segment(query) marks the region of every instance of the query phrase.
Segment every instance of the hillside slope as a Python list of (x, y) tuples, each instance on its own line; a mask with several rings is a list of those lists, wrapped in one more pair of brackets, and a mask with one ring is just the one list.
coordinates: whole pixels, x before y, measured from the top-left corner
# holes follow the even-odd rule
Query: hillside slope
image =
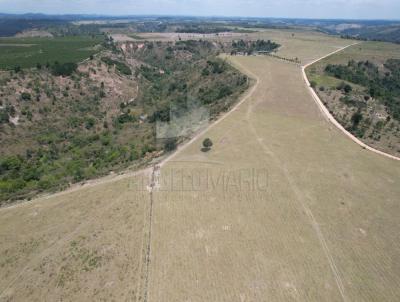
[(132, 53), (122, 46), (110, 41), (106, 49), (79, 64), (55, 62), (44, 66), (38, 64), (37, 68), (11, 71), (0, 73), (0, 136), (2, 143), (0, 150), (0, 204), (10, 199), (30, 198), (39, 192), (63, 189), (74, 183), (104, 175), (112, 171), (141, 166), (164, 153), (173, 151), (180, 142), (191, 136), (191, 132), (166, 140), (159, 140), (157, 134), (157, 122), (169, 122), (172, 109), (179, 106), (181, 116), (189, 115), (193, 103), (209, 112), (205, 122), (230, 108), (237, 98), (247, 87), (248, 79), (217, 57), (218, 48), (209, 42), (146, 43), (132, 44), (138, 51)]

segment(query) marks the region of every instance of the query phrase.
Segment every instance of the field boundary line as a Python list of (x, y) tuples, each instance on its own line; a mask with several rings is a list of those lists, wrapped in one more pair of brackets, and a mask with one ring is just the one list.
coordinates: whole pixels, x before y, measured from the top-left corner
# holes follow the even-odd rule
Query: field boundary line
[(331, 53), (311, 62), (306, 64), (301, 67), (303, 77), (308, 88), (314, 100), (315, 101), (324, 117), (341, 131), (348, 137), (353, 141), (362, 147), (362, 148), (394, 160), (400, 161), (400, 157), (395, 156), (376, 149), (366, 144), (352, 134), (343, 127), (333, 116), (329, 111), (313, 88), (312, 88), (305, 71), (306, 68), (320, 61), (349, 47), (356, 45), (361, 43), (357, 42), (359, 43), (354, 43), (341, 48)]
[(148, 241), (146, 245), (145, 256), (145, 270), (144, 274), (145, 274), (143, 294), (143, 301), (146, 302), (148, 301), (149, 276), (150, 274), (151, 251), (152, 231), (153, 220), (154, 198), (154, 192), (157, 187), (157, 177), (160, 172), (160, 168), (157, 164), (153, 166), (149, 188), (150, 202), (148, 216), (148, 228), (147, 237)]

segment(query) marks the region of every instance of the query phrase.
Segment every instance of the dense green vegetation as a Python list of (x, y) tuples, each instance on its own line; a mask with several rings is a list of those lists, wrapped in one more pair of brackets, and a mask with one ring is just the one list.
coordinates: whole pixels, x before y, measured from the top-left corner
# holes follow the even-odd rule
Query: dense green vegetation
[(116, 69), (121, 73), (125, 75), (131, 75), (132, 73), (132, 72), (129, 66), (128, 66), (124, 63), (120, 61), (112, 59), (108, 57), (103, 57), (102, 60), (104, 62), (109, 66), (115, 66)]
[[(88, 73), (76, 69), (76, 63), (62, 61), (63, 52), (52, 58), (60, 63), (39, 65), (35, 68), (4, 73), (0, 80), (1, 105), (0, 114), (0, 137), (3, 143), (0, 150), (0, 201), (21, 198), (29, 198), (39, 192), (62, 189), (72, 183), (106, 174), (113, 170), (123, 169), (130, 165), (142, 165), (162, 152), (172, 151), (183, 138), (179, 137), (163, 140), (156, 140), (156, 121), (169, 121), (171, 108), (179, 108), (183, 116), (193, 102), (209, 109), (212, 117), (230, 108), (240, 93), (247, 89), (247, 78), (217, 57), (219, 49), (208, 41), (180, 41), (176, 43), (157, 43), (145, 42), (145, 47), (134, 53), (123, 53), (112, 40), (105, 45), (110, 49), (86, 62)], [(134, 87), (139, 86), (139, 92), (133, 103), (119, 99), (119, 94), (109, 95), (113, 90), (107, 85), (116, 77)], [(17, 92), (13, 87), (23, 88), (22, 92)], [(52, 77), (63, 74), (64, 78)], [(19, 122), (12, 122), (17, 116)], [(141, 63), (132, 65), (132, 61)]]
[(57, 60), (52, 66), (52, 71), (53, 75), (58, 76), (70, 76), (75, 72), (77, 68), (77, 64), (75, 63), (71, 63), (71, 62), (60, 64)]
[(82, 24), (64, 23), (66, 24), (52, 26), (46, 28), (50, 33), (57, 37), (76, 36), (97, 36), (102, 34), (101, 29), (101, 27), (97, 24)]
[(314, 88), (330, 112), (340, 124), (365, 143), (377, 149), (395, 156), (400, 156), (400, 78), (399, 74), (400, 64), (399, 54), (397, 48), (394, 44), (367, 42), (353, 47), (338, 55), (329, 58), (312, 66), (307, 72), (311, 82), (315, 83)]
[(13, 69), (17, 66), (24, 68), (29, 68), (34, 67), (38, 64), (45, 65), (56, 61), (60, 63), (77, 63), (89, 57), (100, 50), (95, 47), (103, 42), (104, 36), (100, 35), (98, 36), (85, 36), (69, 37), (47, 38), (0, 38), (0, 69)]
[[(0, 36), (12, 36), (22, 31), (36, 29), (47, 31), (58, 37), (67, 36), (96, 35), (104, 31), (116, 33), (120, 32), (131, 34), (143, 32), (175, 32), (198, 33), (217, 33), (225, 31), (246, 32), (251, 32), (255, 29), (260, 28), (292, 29), (303, 28), (315, 29), (330, 34), (341, 35), (346, 38), (366, 40), (385, 41), (400, 43), (400, 22), (393, 20), (352, 20), (292, 19), (282, 18), (278, 19), (262, 18), (234, 18), (214, 17), (208, 18), (171, 16), (167, 17), (156, 16), (116, 17), (71, 15), (60, 15), (56, 16), (44, 15), (0, 15)], [(101, 21), (102, 23), (90, 22), (94, 20)]]
[(179, 41), (174, 45), (170, 43), (163, 44), (147, 43), (145, 48), (134, 54), (135, 58), (147, 63), (139, 68), (137, 72), (142, 80), (142, 86), (148, 88), (142, 91), (139, 101), (143, 103), (151, 120), (169, 121), (170, 108), (174, 106), (184, 110), (189, 103), (196, 102), (208, 107), (212, 115), (228, 110), (234, 100), (228, 98), (247, 87), (247, 78), (236, 71), (222, 60), (216, 57), (218, 50), (210, 41)]
[[(3, 143), (0, 153), (0, 200), (4, 201), (10, 198), (28, 197), (37, 192), (63, 188), (72, 183), (104, 174), (113, 169), (117, 169), (125, 166), (129, 163), (144, 157), (147, 153), (155, 150), (155, 145), (150, 124), (144, 124), (139, 126), (138, 117), (121, 103), (121, 109), (109, 116), (102, 110), (104, 93), (101, 83), (97, 88), (94, 81), (84, 88), (87, 81), (85, 74), (74, 73), (67, 79), (73, 81), (73, 86), (67, 86), (59, 93), (60, 86), (50, 80), (49, 85), (42, 81), (33, 87), (33, 94), (23, 92), (15, 104), (3, 103), (4, 108), (0, 110), (0, 136)], [(44, 79), (51, 78), (51, 70), (40, 70), (39, 77)], [(20, 124), (16, 125), (10, 122), (10, 118), (20, 115)], [(31, 77), (26, 71), (24, 77)], [(8, 151), (10, 147), (18, 152)], [(20, 137), (25, 137), (21, 142)], [(33, 79), (39, 76), (35, 75)]]
[(177, 33), (191, 33), (208, 34), (215, 33), (228, 32), (232, 31), (232, 29), (227, 27), (215, 25), (199, 24), (190, 24), (180, 27), (179, 26), (176, 30)]
[(375, 41), (384, 41), (396, 43), (400, 43), (400, 24), (392, 24), (394, 25), (382, 26), (369, 26), (358, 28), (353, 28), (346, 30), (341, 33), (342, 37), (360, 40)]
[[(368, 61), (355, 62), (354, 60), (349, 61), (347, 66), (345, 65), (327, 65), (325, 69), (326, 73), (339, 79), (354, 83), (365, 87), (367, 95), (373, 98), (380, 100), (387, 108), (390, 113), (395, 119), (400, 120), (400, 60), (396, 59), (388, 59), (384, 65), (385, 71), (380, 71), (376, 65)], [(350, 92), (348, 87), (346, 93)]]
[(231, 54), (233, 55), (239, 52), (246, 53), (250, 55), (251, 54), (255, 52), (266, 52), (268, 53), (274, 51), (280, 47), (280, 45), (276, 43), (269, 40), (267, 41), (263, 40), (251, 41), (238, 40), (240, 41), (233, 41), (232, 44), (232, 50)]

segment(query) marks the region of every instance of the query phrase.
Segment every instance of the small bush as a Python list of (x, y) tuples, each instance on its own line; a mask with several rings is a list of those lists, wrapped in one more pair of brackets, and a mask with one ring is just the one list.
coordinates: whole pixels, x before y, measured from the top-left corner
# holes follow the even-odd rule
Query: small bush
[(101, 60), (106, 64), (109, 66), (115, 66), (117, 70), (121, 73), (125, 75), (132, 75), (132, 72), (129, 66), (128, 67), (125, 63), (115, 60), (114, 60), (108, 57), (103, 57)]
[(8, 123), (9, 121), (9, 115), (7, 111), (2, 109), (0, 109), (0, 124), (4, 123)]
[(347, 84), (344, 86), (344, 89), (345, 93), (349, 93), (353, 90), (351, 85)]
[(356, 129), (360, 123), (363, 118), (363, 115), (359, 112), (357, 112), (352, 115), (351, 120), (353, 124), (353, 129)]
[(203, 146), (202, 151), (205, 152), (209, 151), (213, 145), (213, 143), (211, 139), (210, 138), (206, 138), (203, 142)]
[(96, 122), (94, 118), (92, 117), (88, 117), (85, 122), (85, 128), (88, 129), (89, 129), (93, 128)]
[(69, 63), (59, 64), (57, 61), (52, 67), (52, 74), (56, 76), (61, 76), (65, 77), (66, 76), (70, 76), (76, 71), (77, 67), (78, 67), (76, 63)]
[(23, 92), (22, 94), (21, 92), (21, 99), (24, 101), (30, 101), (31, 99), (31, 94), (27, 92)]
[(165, 143), (164, 147), (165, 151), (169, 152), (174, 151), (177, 147), (177, 142), (176, 138), (172, 138), (168, 139)]

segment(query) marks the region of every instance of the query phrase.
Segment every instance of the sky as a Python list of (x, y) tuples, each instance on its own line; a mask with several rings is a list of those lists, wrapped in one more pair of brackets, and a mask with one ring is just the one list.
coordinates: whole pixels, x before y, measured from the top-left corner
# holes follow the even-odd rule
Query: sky
[(118, 15), (179, 15), (202, 16), (231, 16), (264, 17), (314, 18), (357, 19), (400, 19), (400, 0), (112, 0), (108, 1), (104, 0), (0, 0), (0, 13), (28, 13), (69, 14), (95, 14)]

